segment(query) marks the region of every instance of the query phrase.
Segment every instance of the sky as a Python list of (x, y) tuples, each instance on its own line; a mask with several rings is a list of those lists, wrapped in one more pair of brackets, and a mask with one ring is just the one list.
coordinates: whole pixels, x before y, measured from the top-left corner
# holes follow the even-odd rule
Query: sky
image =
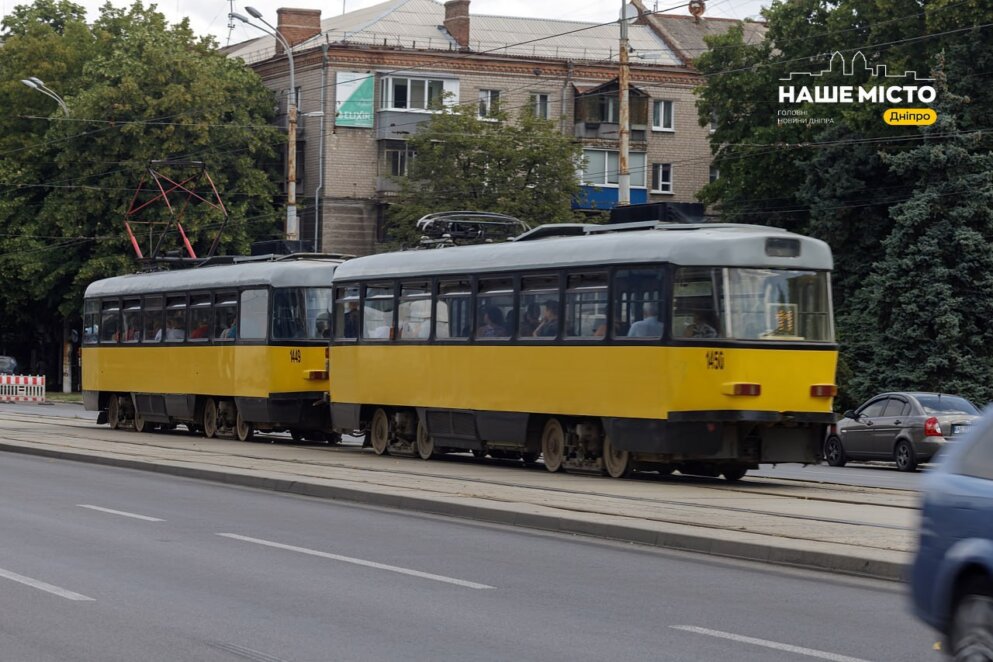
[[(189, 16), (193, 30), (199, 34), (213, 34), (221, 46), (229, 44), (228, 14), (233, 4), (234, 11), (244, 14), (246, 4), (258, 9), (269, 23), (276, 24), (276, 10), (281, 7), (321, 9), (323, 18), (358, 9), (378, 4), (383, 0), (157, 0), (158, 9), (173, 23)], [(609, 0), (471, 0), (470, 15), (475, 14), (566, 19), (601, 23), (616, 20), (620, 13), (621, 3)], [(768, 0), (707, 0), (706, 15), (741, 19), (751, 16), (757, 16), (762, 6), (769, 4)], [(239, 23), (230, 34), (230, 44), (258, 37), (259, 33), (247, 26)], [(682, 4), (686, 0), (643, 0), (646, 7), (652, 10), (656, 4), (659, 10)], [(87, 8), (90, 18), (95, 17), (106, 0), (73, 0)], [(18, 4), (30, 4), (31, 0), (0, 0), (0, 13), (5, 15)], [(112, 5), (122, 7), (130, 6), (131, 1), (111, 0)], [(689, 14), (684, 6), (672, 11), (677, 14)]]

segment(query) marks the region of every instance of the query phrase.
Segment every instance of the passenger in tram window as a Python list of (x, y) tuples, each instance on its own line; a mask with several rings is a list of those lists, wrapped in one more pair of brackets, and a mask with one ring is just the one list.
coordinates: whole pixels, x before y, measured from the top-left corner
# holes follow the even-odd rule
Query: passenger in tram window
[(594, 319), (593, 328), (593, 337), (598, 338), (602, 338), (606, 336), (607, 330), (607, 325), (606, 318), (601, 318)]
[(656, 303), (652, 302), (645, 302), (643, 305), (643, 318), (633, 323), (628, 332), (628, 337), (661, 337), (662, 333), (662, 325), (658, 319), (658, 307)]
[(540, 323), (540, 307), (535, 303), (530, 303), (525, 307), (519, 330), (519, 336), (534, 336), (537, 328)]
[(322, 312), (317, 316), (316, 323), (316, 335), (320, 338), (330, 338), (330, 313), (326, 312)]
[(715, 327), (716, 325), (713, 318), (713, 314), (709, 311), (704, 311), (698, 310), (693, 312), (693, 322), (687, 325), (683, 333), (683, 337), (696, 338), (714, 338), (718, 337), (718, 333)]
[(191, 339), (203, 339), (207, 338), (208, 333), (209, 329), (208, 325), (206, 321), (201, 321), (196, 328), (191, 331), (190, 336)]
[(355, 301), (348, 302), (348, 309), (344, 316), (344, 330), (343, 337), (348, 338), (357, 338), (359, 330), (359, 304)]
[(534, 336), (539, 337), (556, 337), (559, 331), (558, 308), (558, 300), (549, 299), (542, 303), (541, 322), (534, 332)]
[(185, 336), (185, 332), (182, 328), (178, 328), (177, 319), (173, 317), (168, 317), (166, 323), (165, 336), (166, 340), (183, 340)]
[(228, 339), (236, 339), (237, 337), (238, 322), (233, 318), (229, 318), (227, 327), (222, 333), (222, 337)]
[(506, 337), (509, 335), (505, 326), (504, 317), (503, 313), (499, 307), (494, 305), (489, 305), (484, 308), (483, 313), (483, 324), (479, 330), (478, 337)]

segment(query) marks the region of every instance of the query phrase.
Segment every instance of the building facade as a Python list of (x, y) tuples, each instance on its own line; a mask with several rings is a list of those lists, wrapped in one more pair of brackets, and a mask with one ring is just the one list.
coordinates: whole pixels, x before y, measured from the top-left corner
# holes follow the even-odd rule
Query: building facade
[[(523, 106), (558, 122), (562, 131), (582, 142), (585, 158), (581, 176), (586, 194), (576, 203), (579, 208), (602, 211), (617, 204), (619, 35), (617, 23), (602, 25), (563, 20), (470, 15), (470, 0), (394, 0), (322, 20), (319, 10), (280, 9), (276, 28), (292, 47), (298, 108), (297, 203), (300, 207), (301, 239), (317, 242), (319, 251), (358, 254), (372, 253), (383, 238), (384, 212), (398, 189), (395, 177), (405, 175), (410, 160), (405, 141), (431, 118), (433, 103), (470, 104), (483, 116), (497, 104), (512, 116)], [(699, 124), (693, 89), (704, 81), (653, 22), (640, 3), (634, 5), (639, 17), (630, 22), (630, 146), (631, 202), (695, 202), (695, 193), (711, 179), (710, 128)], [(281, 110), (284, 114), (289, 93), (288, 58), (274, 38), (265, 37), (226, 48), (228, 56), (245, 60), (282, 99)]]

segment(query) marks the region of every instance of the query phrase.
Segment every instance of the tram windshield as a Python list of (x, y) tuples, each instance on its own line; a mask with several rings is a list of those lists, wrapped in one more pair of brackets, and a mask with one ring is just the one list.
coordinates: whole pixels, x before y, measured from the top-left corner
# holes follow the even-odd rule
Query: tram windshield
[(280, 288), (274, 290), (273, 303), (272, 334), (273, 340), (307, 339), (320, 339), (329, 337), (329, 319), (332, 300), (332, 288)]
[(709, 268), (694, 267), (678, 269), (674, 286), (672, 333), (674, 338), (720, 338), (785, 342), (794, 341), (830, 342), (834, 340), (831, 312), (829, 276), (826, 272), (767, 268)]

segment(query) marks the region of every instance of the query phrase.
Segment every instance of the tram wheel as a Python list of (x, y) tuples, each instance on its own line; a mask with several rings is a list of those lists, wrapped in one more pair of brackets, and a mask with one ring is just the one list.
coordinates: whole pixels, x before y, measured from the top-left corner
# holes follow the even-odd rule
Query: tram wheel
[(147, 431), (151, 431), (154, 429), (154, 425), (147, 423), (137, 408), (135, 408), (133, 422), (134, 430), (139, 433)]
[(606, 474), (613, 478), (623, 478), (629, 476), (633, 469), (633, 463), (629, 451), (617, 449), (614, 445), (609, 435), (605, 435), (603, 445), (603, 458), (604, 470)]
[(237, 410), (235, 430), (238, 440), (243, 441), (251, 441), (254, 436), (254, 429), (252, 425), (244, 420), (241, 410)]
[(435, 446), (434, 441), (428, 432), (426, 425), (423, 420), (419, 420), (417, 425), (416, 444), (419, 457), (424, 460), (428, 460), (435, 456)]
[(369, 435), (371, 445), (374, 451), (378, 455), (383, 455), (387, 453), (390, 436), (390, 425), (389, 418), (385, 410), (378, 407), (374, 413), (370, 426)]
[(216, 436), (218, 427), (218, 411), (216, 403), (213, 398), (207, 398), (204, 404), (202, 422), (203, 432), (206, 438), (213, 438)]
[(725, 479), (730, 482), (736, 482), (745, 476), (747, 472), (747, 468), (742, 466), (735, 466), (722, 469), (722, 474)]
[(547, 471), (554, 472), (559, 472), (562, 468), (565, 452), (565, 432), (561, 424), (558, 419), (552, 418), (547, 421), (544, 427), (542, 435), (542, 454)]
[(109, 397), (107, 409), (108, 421), (110, 429), (118, 429), (120, 426), (120, 404), (119, 395), (114, 394)]

